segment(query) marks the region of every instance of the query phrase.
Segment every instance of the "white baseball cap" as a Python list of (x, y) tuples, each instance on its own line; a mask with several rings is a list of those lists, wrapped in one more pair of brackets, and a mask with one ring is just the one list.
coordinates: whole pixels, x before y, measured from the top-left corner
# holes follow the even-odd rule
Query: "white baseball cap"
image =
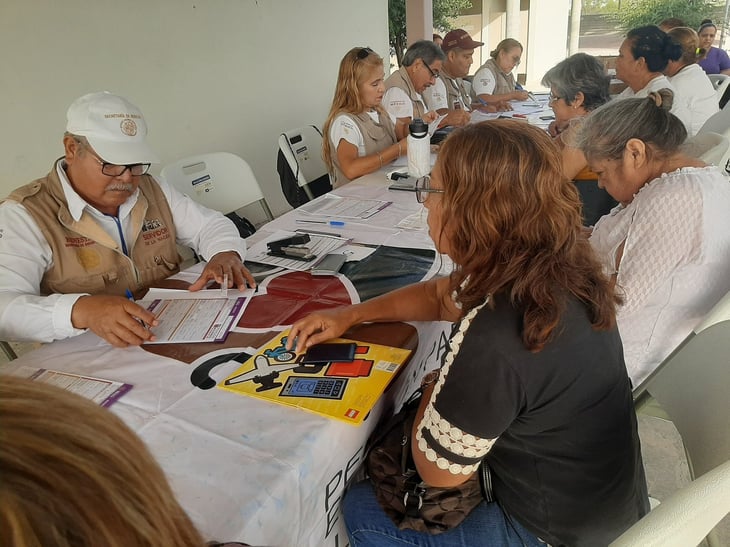
[(72, 134), (85, 137), (96, 153), (106, 162), (121, 165), (141, 163), (159, 163), (159, 160), (146, 142), (147, 126), (142, 113), (136, 106), (120, 96), (104, 91), (87, 94), (75, 100), (68, 109), (66, 131)]

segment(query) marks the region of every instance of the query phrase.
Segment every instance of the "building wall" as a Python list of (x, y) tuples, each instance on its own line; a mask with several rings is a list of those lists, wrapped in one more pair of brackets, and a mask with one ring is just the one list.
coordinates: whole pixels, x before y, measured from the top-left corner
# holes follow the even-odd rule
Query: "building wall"
[(507, 36), (507, 0), (481, 0), (481, 13), (461, 16), (454, 23), (455, 28), (463, 28), (478, 40), (485, 42), (480, 51), (475, 51), (474, 60), (470, 73), (474, 74), (501, 40), (508, 37), (518, 39), (526, 48), (521, 64), (516, 71), (520, 78), (525, 80), (527, 89), (539, 91), (543, 89), (540, 82), (546, 71), (567, 56), (567, 42), (569, 19), (570, 0), (522, 0), (519, 9), (519, 36)]
[(124, 0), (3, 0), (0, 4), (0, 113), (3, 129), (0, 135), (0, 197), (14, 188), (48, 172), (55, 158), (61, 156), (66, 107), (77, 97), (90, 91), (107, 90), (122, 94), (140, 107), (149, 121), (151, 143), (164, 163), (197, 153), (219, 150), (234, 152), (245, 158), (251, 165), (275, 214), (289, 209), (281, 193), (275, 162), (278, 136), (284, 130), (311, 123), (321, 126), (329, 110), (340, 59), (351, 46), (370, 46), (384, 56), (388, 51), (387, 0), (314, 0), (300, 1), (222, 0)]

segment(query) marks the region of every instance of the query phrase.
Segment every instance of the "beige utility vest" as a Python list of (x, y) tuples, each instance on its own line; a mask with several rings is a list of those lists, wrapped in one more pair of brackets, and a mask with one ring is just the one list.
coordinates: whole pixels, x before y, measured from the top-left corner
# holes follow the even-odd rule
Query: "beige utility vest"
[(516, 82), (512, 73), (506, 74), (499, 67), (494, 59), (490, 58), (482, 66), (479, 70), (486, 67), (490, 69), (495, 76), (495, 88), (491, 95), (499, 95), (513, 92), (516, 88)]
[[(363, 138), (366, 156), (379, 153), (386, 148), (398, 142), (395, 132), (395, 127), (389, 114), (383, 110), (379, 110), (379, 115), (380, 123), (374, 121), (370, 115), (366, 112), (357, 115), (353, 114), (346, 114), (357, 125)], [(333, 156), (335, 169), (335, 181), (332, 187), (336, 188), (350, 182), (341, 170), (338, 161), (336, 151)]]
[(406, 70), (406, 67), (401, 67), (400, 69), (392, 74), (386, 79), (385, 84), (386, 89), (396, 87), (404, 91), (410, 97), (413, 107), (413, 119), (418, 118), (422, 118), (427, 111), (427, 109), (420, 94), (416, 91)]
[(38, 179), (14, 191), (8, 198), (22, 204), (36, 222), (51, 248), (53, 260), (51, 267), (43, 276), (40, 288), (41, 295), (56, 293), (79, 293), (124, 295), (127, 288), (133, 292), (150, 286), (179, 271), (180, 257), (177, 251), (174, 225), (169, 204), (160, 188), (150, 175), (140, 177), (138, 200), (131, 211), (132, 235), (127, 243), (129, 256), (125, 256), (118, 244), (97, 224), (92, 216), (84, 211), (78, 222), (74, 220), (69, 210), (55, 165), (51, 172), (44, 178)]
[(440, 73), (440, 77), (446, 89), (448, 109), (453, 111), (455, 108), (455, 103), (458, 102), (460, 108), (467, 111), (471, 111), (471, 102), (472, 100), (461, 78), (453, 78), (444, 72), (446, 71), (442, 68)]

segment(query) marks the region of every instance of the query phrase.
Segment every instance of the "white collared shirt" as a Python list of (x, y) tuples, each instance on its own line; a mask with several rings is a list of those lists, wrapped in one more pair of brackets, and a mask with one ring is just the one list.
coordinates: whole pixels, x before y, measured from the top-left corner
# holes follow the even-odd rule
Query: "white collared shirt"
[[(71, 310), (82, 293), (39, 296), (42, 277), (54, 262), (51, 248), (33, 218), (21, 204), (13, 201), (5, 201), (0, 206), (0, 339), (8, 340), (48, 342), (80, 334), (85, 331), (74, 328), (71, 322)], [(203, 207), (170, 186), (160, 176), (155, 178), (170, 206), (175, 226), (177, 243), (194, 249), (199, 255), (208, 259), (218, 253), (232, 250), (245, 258), (246, 244), (240, 237), (234, 224), (220, 213)], [(139, 189), (120, 207), (116, 218), (102, 213), (86, 202), (72, 187), (66, 175), (64, 161), (59, 161), (56, 167), (70, 212), (75, 220), (79, 220), (85, 209), (121, 248), (121, 239), (117, 225), (117, 219), (127, 245), (135, 243), (130, 224), (130, 213), (139, 195)]]

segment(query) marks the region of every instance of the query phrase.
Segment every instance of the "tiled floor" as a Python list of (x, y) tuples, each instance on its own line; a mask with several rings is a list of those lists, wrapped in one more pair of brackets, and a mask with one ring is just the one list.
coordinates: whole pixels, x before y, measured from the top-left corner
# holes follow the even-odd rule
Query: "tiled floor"
[[(676, 490), (689, 482), (689, 473), (681, 439), (674, 425), (669, 421), (640, 414), (638, 422), (649, 492), (650, 496), (660, 501), (665, 500)], [(730, 515), (720, 523), (717, 532), (722, 545), (730, 545)], [(17, 354), (21, 354), (36, 348), (37, 344), (12, 344)], [(0, 352), (0, 362), (5, 362), (5, 355)]]

